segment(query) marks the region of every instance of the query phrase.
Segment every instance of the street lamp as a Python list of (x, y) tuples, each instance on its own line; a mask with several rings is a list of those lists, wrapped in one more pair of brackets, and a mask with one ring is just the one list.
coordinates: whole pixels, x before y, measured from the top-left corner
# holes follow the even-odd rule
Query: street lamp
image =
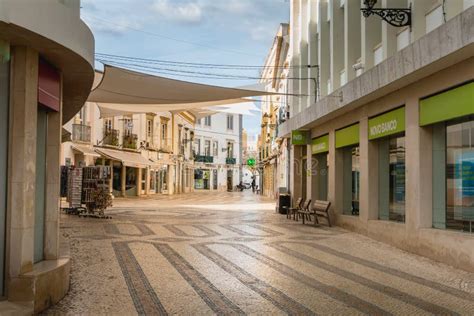
[(411, 26), (411, 2), (409, 8), (374, 8), (374, 7), (378, 0), (364, 0), (365, 7), (361, 9), (364, 17), (367, 18), (372, 15), (377, 15), (381, 17), (385, 21), (391, 25), (397, 27)]

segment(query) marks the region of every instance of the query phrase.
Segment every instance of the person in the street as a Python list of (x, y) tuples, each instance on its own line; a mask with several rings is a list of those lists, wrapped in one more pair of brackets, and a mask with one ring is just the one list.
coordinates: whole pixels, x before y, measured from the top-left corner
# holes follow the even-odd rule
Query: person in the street
[(255, 175), (252, 179), (252, 183), (251, 184), (252, 188), (252, 192), (255, 193), (255, 185), (256, 187)]

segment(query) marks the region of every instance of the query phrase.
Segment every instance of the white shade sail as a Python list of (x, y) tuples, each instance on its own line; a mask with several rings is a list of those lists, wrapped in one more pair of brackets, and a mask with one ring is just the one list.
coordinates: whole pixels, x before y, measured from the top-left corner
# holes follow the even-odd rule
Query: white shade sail
[(136, 168), (145, 168), (152, 164), (152, 162), (144, 157), (139, 153), (117, 150), (102, 148), (96, 148), (95, 151), (102, 156), (108, 159), (115, 160), (121, 162), (123, 165)]
[(222, 87), (189, 82), (166, 78), (142, 73), (129, 70), (108, 65), (105, 65), (103, 76), (99, 84), (91, 93), (88, 100), (90, 102), (120, 104), (156, 104), (183, 104), (218, 101), (273, 94), (265, 91)]

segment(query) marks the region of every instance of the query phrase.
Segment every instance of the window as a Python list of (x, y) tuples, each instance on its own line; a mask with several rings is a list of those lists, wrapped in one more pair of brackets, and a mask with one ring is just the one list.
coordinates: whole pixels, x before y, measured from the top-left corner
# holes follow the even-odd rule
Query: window
[(377, 65), (383, 61), (383, 47), (381, 43), (375, 47), (374, 50), (374, 66)]
[(234, 158), (234, 152), (233, 154), (234, 146), (233, 142), (228, 142), (227, 145), (227, 158)]
[(409, 45), (410, 41), (410, 30), (411, 29), (407, 28), (401, 32), (397, 35), (397, 50), (399, 51)]
[(153, 137), (153, 120), (154, 119), (150, 118), (148, 119), (147, 120), (146, 126), (147, 130), (147, 138), (150, 139)]
[(443, 8), (441, 5), (425, 15), (425, 21), (426, 33), (428, 33), (435, 29), (443, 24), (444, 17), (443, 12)]
[(227, 129), (229, 130), (233, 130), (234, 116), (230, 114), (228, 114), (227, 117)]
[(328, 200), (328, 168), (329, 170), (328, 161), (328, 152), (322, 153), (312, 155), (312, 159), (310, 168), (312, 169), (312, 195), (315, 200)]
[(202, 124), (202, 120), (200, 117), (197, 121), (197, 125), (201, 125)]
[(113, 120), (111, 118), (108, 118), (104, 119), (104, 130), (106, 133), (110, 132), (113, 128)]
[(446, 199), (445, 203), (446, 211), (446, 228), (463, 231), (472, 232), (474, 225), (470, 225), (470, 221), (474, 221), (474, 117), (467, 121), (461, 122), (457, 121), (446, 126)]
[(205, 117), (204, 125), (208, 127), (211, 127), (211, 116), (206, 116), (208, 117)]
[(405, 222), (405, 183), (406, 179), (405, 168), (405, 139), (404, 135), (387, 137), (379, 141), (379, 219), (401, 222)]
[(130, 136), (132, 135), (133, 127), (133, 119), (130, 117), (124, 117), (124, 135), (126, 136)]
[(167, 133), (168, 127), (167, 123), (162, 123), (162, 128), (161, 137), (162, 141), (166, 143), (167, 137)]
[(200, 148), (201, 144), (200, 139), (195, 139), (194, 144), (194, 154), (196, 155), (200, 155), (201, 150)]
[(214, 141), (213, 144), (213, 156), (216, 157), (218, 156), (218, 141)]
[(211, 154), (210, 149), (211, 151), (211, 141), (209, 140), (205, 140), (204, 149), (204, 155), (206, 156), (210, 156)]
[(343, 156), (343, 214), (348, 215), (359, 215), (359, 200), (360, 178), (360, 171), (359, 162), (360, 158), (359, 151), (359, 145), (342, 148)]

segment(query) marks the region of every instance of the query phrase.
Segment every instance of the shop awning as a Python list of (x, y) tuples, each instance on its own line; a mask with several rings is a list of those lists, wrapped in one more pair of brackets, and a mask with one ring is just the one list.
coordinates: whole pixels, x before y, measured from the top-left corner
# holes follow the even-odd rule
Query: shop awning
[(90, 94), (88, 101), (100, 103), (131, 104), (187, 104), (191, 103), (219, 101), (249, 97), (268, 95), (273, 94), (265, 91), (223, 87), (194, 83), (161, 77), (116, 67), (115, 66), (105, 65), (102, 79), (97, 87)]
[(115, 160), (120, 162), (124, 165), (130, 167), (141, 168), (145, 168), (151, 165), (151, 161), (144, 157), (139, 153), (130, 152), (103, 148), (95, 148), (95, 151), (99, 154), (108, 159)]
[(86, 145), (75, 144), (71, 146), (73, 150), (77, 151), (81, 153), (86, 156), (99, 157), (100, 157), (100, 155), (94, 151), (94, 149)]

